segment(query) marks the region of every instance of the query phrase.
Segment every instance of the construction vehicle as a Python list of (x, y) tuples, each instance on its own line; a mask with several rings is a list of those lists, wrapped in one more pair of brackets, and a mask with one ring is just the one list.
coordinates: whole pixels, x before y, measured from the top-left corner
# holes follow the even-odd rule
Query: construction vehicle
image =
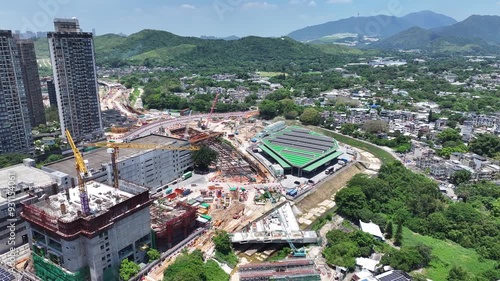
[[(91, 174), (88, 170), (85, 162), (79, 150), (76, 146), (68, 129), (66, 129), (65, 133), (67, 140), (70, 145), (74, 155), (76, 163), (77, 176), (80, 200), (82, 215), (86, 217), (86, 216), (90, 215), (89, 199), (85, 183), (85, 179), (91, 176)], [(68, 195), (69, 198), (69, 192)]]
[(113, 185), (116, 188), (118, 188), (119, 180), (118, 170), (116, 162), (118, 158), (119, 149), (125, 148), (134, 149), (142, 149), (146, 150), (150, 149), (163, 150), (173, 150), (182, 151), (189, 150), (191, 151), (200, 150), (200, 147), (191, 145), (185, 146), (177, 146), (161, 144), (150, 144), (128, 143), (104, 142), (97, 143), (92, 143), (86, 144), (86, 146), (95, 147), (107, 147), (108, 151), (111, 155), (111, 164), (112, 164), (114, 180)]

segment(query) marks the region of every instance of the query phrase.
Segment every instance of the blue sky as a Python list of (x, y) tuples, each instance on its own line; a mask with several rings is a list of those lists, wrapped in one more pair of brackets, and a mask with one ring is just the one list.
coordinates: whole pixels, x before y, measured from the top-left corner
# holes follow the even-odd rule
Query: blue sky
[(294, 30), (307, 26), (358, 15), (367, 16), (382, 14), (401, 16), (415, 11), (430, 10), (450, 16), (460, 21), (472, 14), (500, 15), (500, 0), (480, 0), (476, 1), (464, 0), (15, 0), (3, 0), (0, 12), (0, 29), (45, 31), (53, 30), (52, 18), (57, 17), (78, 17), (84, 31), (90, 31), (95, 27), (97, 34), (120, 33), (130, 34), (146, 28), (166, 30), (180, 35), (189, 36), (211, 35), (219, 36), (238, 35), (276, 36), (285, 35)]

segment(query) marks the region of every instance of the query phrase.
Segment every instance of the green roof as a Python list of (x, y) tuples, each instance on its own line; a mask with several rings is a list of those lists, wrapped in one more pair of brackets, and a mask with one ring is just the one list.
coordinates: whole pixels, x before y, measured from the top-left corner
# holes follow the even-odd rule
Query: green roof
[(268, 154), (280, 164), (284, 169), (288, 169), (292, 167), (280, 157), (277, 155), (271, 150), (264, 145), (260, 145), (259, 147)]
[[(322, 157), (328, 157), (339, 148), (338, 142), (334, 139), (308, 130), (301, 127), (290, 126), (261, 140), (263, 141), (259, 147), (276, 161), (284, 168), (298, 167), (299, 168), (307, 168), (319, 161), (323, 161)], [(330, 160), (326, 160), (323, 164), (328, 162)], [(280, 138), (285, 141), (279, 141)], [(290, 142), (290, 146), (286, 144)]]
[(210, 221), (212, 218), (211, 216), (207, 215), (204, 214), (204, 215), (199, 216)]
[(341, 151), (337, 151), (332, 154), (304, 168), (304, 171), (309, 172), (310, 172), (327, 163), (330, 161), (331, 161), (343, 154), (343, 152)]
[(209, 208), (210, 206), (210, 205), (206, 203), (203, 203), (199, 205), (204, 208)]

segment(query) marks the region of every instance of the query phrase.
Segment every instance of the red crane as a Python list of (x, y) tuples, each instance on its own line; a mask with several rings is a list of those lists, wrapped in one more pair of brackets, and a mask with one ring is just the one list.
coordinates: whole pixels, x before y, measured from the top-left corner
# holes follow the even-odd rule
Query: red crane
[(220, 93), (220, 91), (217, 91), (216, 94), (215, 98), (212, 105), (209, 116), (208, 117), (205, 127), (207, 130), (208, 128), (208, 126), (214, 110), (216, 106)]

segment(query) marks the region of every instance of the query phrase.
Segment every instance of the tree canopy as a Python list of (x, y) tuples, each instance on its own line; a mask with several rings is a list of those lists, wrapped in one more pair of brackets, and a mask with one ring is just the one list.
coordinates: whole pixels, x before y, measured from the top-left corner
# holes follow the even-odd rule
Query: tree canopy
[(140, 270), (140, 267), (134, 262), (127, 259), (122, 260), (122, 261), (120, 265), (119, 274), (121, 279), (126, 281), (137, 274)]
[(200, 150), (193, 151), (192, 154), (193, 164), (201, 170), (208, 170), (209, 165), (217, 160), (218, 154), (216, 151), (205, 145), (204, 145), (200, 147)]
[(469, 146), (469, 150), (474, 153), (484, 156), (500, 159), (500, 137), (496, 136), (492, 134), (478, 134), (475, 139), (470, 142)]
[(306, 108), (300, 117), (300, 121), (304, 124), (309, 125), (318, 125), (320, 122), (320, 115), (318, 111), (316, 109), (312, 108)]
[(229, 280), (229, 275), (222, 270), (216, 262), (212, 260), (204, 261), (203, 254), (200, 250), (196, 250), (189, 254), (185, 252), (176, 258), (175, 262), (168, 267), (165, 271), (163, 281), (225, 281)]

